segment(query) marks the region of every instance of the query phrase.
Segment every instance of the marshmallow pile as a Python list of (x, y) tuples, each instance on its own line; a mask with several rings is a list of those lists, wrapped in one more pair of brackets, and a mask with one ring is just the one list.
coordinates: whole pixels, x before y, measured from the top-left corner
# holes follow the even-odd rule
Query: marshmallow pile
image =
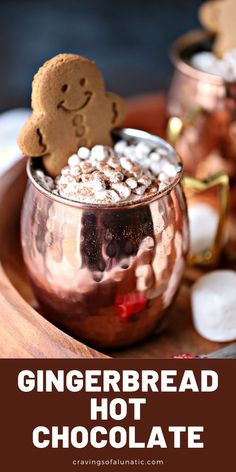
[(91, 150), (85, 147), (80, 147), (77, 153), (69, 157), (68, 161), (68, 165), (61, 170), (61, 175), (54, 180), (50, 177), (44, 174), (43, 170), (36, 170), (34, 176), (38, 183), (48, 190), (59, 195), (72, 200), (86, 203), (111, 205), (126, 202), (142, 200), (153, 194), (163, 190), (171, 181), (176, 175), (178, 171), (177, 165), (173, 163), (168, 148), (161, 146), (154, 147), (143, 141), (140, 141), (136, 144), (129, 144), (125, 141), (121, 140), (115, 144), (113, 148), (101, 145), (95, 145)]
[(228, 82), (232, 82), (236, 81), (236, 49), (232, 49), (223, 55), (222, 59), (217, 58), (212, 52), (208, 52), (204, 51), (196, 54), (191, 58), (191, 65), (195, 68), (203, 72), (219, 76)]

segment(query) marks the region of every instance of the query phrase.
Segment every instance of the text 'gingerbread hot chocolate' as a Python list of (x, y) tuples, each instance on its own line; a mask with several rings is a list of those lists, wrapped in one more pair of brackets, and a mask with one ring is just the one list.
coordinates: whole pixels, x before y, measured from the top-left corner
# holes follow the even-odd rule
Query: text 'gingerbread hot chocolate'
[(90, 148), (97, 144), (112, 146), (111, 130), (121, 124), (124, 118), (124, 105), (122, 100), (119, 96), (106, 92), (103, 77), (95, 63), (78, 55), (68, 54), (60, 54), (44, 64), (35, 75), (32, 86), (32, 114), (20, 132), (18, 143), (23, 153), (32, 157), (42, 157), (44, 166), (49, 175), (53, 177), (57, 176), (66, 164), (69, 156), (77, 151), (79, 147), (84, 146)]

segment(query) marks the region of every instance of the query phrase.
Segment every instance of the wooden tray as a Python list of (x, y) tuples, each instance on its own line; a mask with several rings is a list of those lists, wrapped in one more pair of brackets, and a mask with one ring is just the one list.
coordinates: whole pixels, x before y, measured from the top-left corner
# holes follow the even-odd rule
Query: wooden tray
[[(188, 352), (194, 354), (207, 353), (218, 349), (226, 344), (208, 342), (197, 334), (192, 325), (190, 303), (190, 291), (191, 283), (196, 280), (201, 273), (199, 269), (187, 269), (186, 276), (174, 305), (170, 308), (166, 326), (162, 333), (157, 336), (155, 333), (144, 342), (127, 349), (105, 354), (100, 353), (88, 347), (64, 333), (43, 318), (37, 310), (37, 305), (27, 279), (21, 255), (19, 240), (19, 230), (20, 212), (26, 183), (25, 166), (26, 161), (22, 160), (8, 171), (0, 180), (0, 321), (0, 358), (90, 358), (111, 356), (123, 358), (166, 358), (179, 353)], [(140, 108), (145, 119), (145, 128), (150, 131), (163, 134), (165, 107), (163, 96), (151, 96), (151, 97), (130, 102), (127, 124), (134, 127), (142, 127), (137, 117), (140, 116)], [(158, 122), (157, 116), (161, 117)]]

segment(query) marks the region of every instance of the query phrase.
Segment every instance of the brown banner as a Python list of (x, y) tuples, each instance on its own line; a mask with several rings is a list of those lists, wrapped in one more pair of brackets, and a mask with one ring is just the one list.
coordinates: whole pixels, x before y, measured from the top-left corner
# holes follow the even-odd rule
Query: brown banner
[[(32, 471), (95, 471), (100, 469), (110, 471), (142, 470), (179, 471), (216, 471), (229, 470), (235, 459), (236, 389), (235, 374), (236, 360), (106, 360), (0, 360), (1, 378), (1, 471), (12, 472), (17, 470)], [(128, 370), (137, 371), (134, 381), (139, 382), (139, 389), (133, 392), (105, 391), (127, 387)], [(144, 391), (150, 383), (150, 375), (159, 391)], [(204, 378), (202, 371), (215, 371), (216, 376), (210, 374)], [(211, 390), (211, 384), (216, 381), (218, 375), (218, 388)], [(124, 385), (117, 379), (123, 375), (126, 370)], [(53, 392), (42, 391), (51, 386), (54, 378)], [(95, 405), (102, 406), (102, 417), (98, 407), (97, 416)], [(87, 388), (101, 391), (85, 391), (85, 379), (87, 383)], [(157, 373), (154, 379), (153, 372), (142, 375), (144, 371), (153, 371)], [(103, 371), (118, 371), (113, 376)], [(192, 391), (185, 386), (191, 384)], [(93, 397), (93, 407), (91, 413), (91, 401)], [(177, 390), (167, 392), (172, 387)], [(201, 393), (201, 388), (208, 390)], [(188, 390), (180, 392), (180, 388)]]

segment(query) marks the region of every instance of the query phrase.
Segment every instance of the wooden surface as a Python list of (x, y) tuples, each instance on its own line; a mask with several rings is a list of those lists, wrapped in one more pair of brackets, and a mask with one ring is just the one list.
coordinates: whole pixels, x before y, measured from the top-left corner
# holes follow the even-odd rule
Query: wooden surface
[[(85, 357), (90, 358), (103, 355), (75, 340), (62, 332), (47, 321), (37, 312), (37, 305), (28, 282), (21, 256), (19, 241), (19, 230), (20, 210), (26, 181), (25, 170), (25, 163), (21, 161), (0, 179), (0, 324), (0, 357), (20, 358), (25, 357), (40, 358), (44, 357), (59, 358)], [(197, 334), (192, 325), (190, 302), (190, 290), (192, 282), (196, 280), (202, 272), (198, 269), (188, 269), (185, 278), (175, 302), (171, 308), (162, 331), (159, 335), (154, 334), (144, 342), (130, 348), (108, 354), (115, 357), (136, 357), (165, 358), (180, 353), (186, 352), (194, 354), (209, 353), (222, 347), (226, 344), (208, 342)], [(162, 96), (150, 96), (149, 106), (145, 107), (148, 101), (141, 98), (137, 101), (131, 101), (126, 125), (141, 127), (160, 134), (164, 132), (165, 103)], [(142, 116), (146, 126), (142, 126), (139, 116), (141, 107), (144, 111)], [(234, 253), (235, 247), (230, 240), (229, 250)]]
[(29, 357), (34, 358), (66, 358), (81, 357), (85, 358), (102, 357), (97, 352), (76, 341), (59, 330), (47, 321), (33, 309), (34, 299), (26, 277), (19, 247), (19, 220), (21, 204), (26, 181), (25, 172), (25, 164), (22, 160), (0, 179), (0, 275), (0, 357), (15, 358)]

